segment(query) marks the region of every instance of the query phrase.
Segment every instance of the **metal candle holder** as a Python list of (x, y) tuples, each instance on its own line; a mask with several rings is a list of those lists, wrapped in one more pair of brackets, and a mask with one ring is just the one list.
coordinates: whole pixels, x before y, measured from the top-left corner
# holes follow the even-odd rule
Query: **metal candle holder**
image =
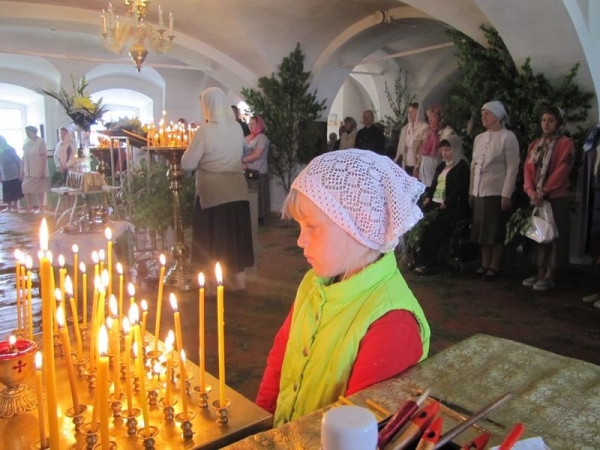
[(126, 424), (127, 430), (127, 434), (130, 436), (135, 435), (137, 431), (137, 417), (141, 414), (141, 410), (137, 408), (131, 408), (132, 414), (127, 416)]
[(182, 437), (186, 440), (193, 438), (194, 433), (192, 430), (193, 426), (191, 422), (195, 416), (195, 413), (189, 411), (186, 418), (184, 414), (180, 413), (175, 416), (175, 420), (180, 423), (180, 427), (182, 430)]
[(119, 397), (117, 399), (113, 394), (109, 399), (109, 406), (111, 409), (113, 413), (113, 418), (116, 419), (120, 418), (122, 414), (122, 406), (124, 397), (125, 397), (123, 393), (120, 393)]
[(71, 408), (67, 410), (66, 415), (67, 417), (72, 418), (72, 421), (75, 426), (75, 432), (79, 432), (84, 423), (84, 415), (87, 410), (87, 406), (83, 404), (79, 404), (77, 408)]
[(98, 425), (95, 430), (92, 427), (93, 423), (86, 423), (79, 429), (80, 433), (84, 435), (86, 444), (85, 449), (88, 450), (93, 450), (98, 441), (98, 437), (100, 433), (100, 428)]
[(217, 415), (217, 423), (224, 424), (228, 423), (228, 413), (227, 409), (231, 406), (231, 400), (226, 398), (224, 406), (220, 406), (220, 400), (218, 399), (212, 402), (211, 405), (216, 411)]
[(36, 408), (37, 404), (37, 397), (30, 387), (22, 383), (34, 368), (34, 355), (38, 345), (33, 341), (26, 339), (18, 339), (12, 348), (7, 340), (0, 342), (0, 382), (6, 386), (5, 388), (0, 391), (0, 417), (10, 417), (21, 414)]
[(159, 433), (159, 429), (153, 426), (149, 426), (150, 434), (148, 435), (145, 434), (145, 429), (143, 428), (138, 430), (136, 434), (137, 438), (143, 441), (144, 449), (149, 450), (154, 450), (155, 438)]
[(77, 373), (78, 377), (82, 377), (87, 376), (87, 364), (89, 361), (89, 357), (83, 356), (85, 357), (79, 358), (81, 359), (75, 358), (73, 358), (73, 363), (77, 369)]
[(213, 389), (211, 385), (205, 384), (204, 389), (204, 391), (202, 391), (200, 386), (195, 386), (193, 389), (194, 392), (198, 394), (199, 398), (199, 407), (202, 408), (208, 408), (208, 395), (212, 390)]

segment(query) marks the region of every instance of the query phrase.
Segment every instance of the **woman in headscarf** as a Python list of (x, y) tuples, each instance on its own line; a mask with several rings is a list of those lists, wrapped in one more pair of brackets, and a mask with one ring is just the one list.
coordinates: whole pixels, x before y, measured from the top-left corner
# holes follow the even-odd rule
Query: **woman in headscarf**
[(440, 137), (439, 133), (442, 128), (441, 117), (442, 106), (438, 105), (432, 105), (427, 108), (426, 113), (429, 129), (425, 136), (422, 144), (418, 153), (413, 175), (416, 176), (426, 187), (428, 191), (431, 186), (436, 169), (441, 161), (441, 156), (438, 147), (440, 141)]
[[(236, 121), (230, 106), (223, 91), (217, 88), (209, 88), (201, 93), (201, 105), (205, 122), (197, 131), (189, 147), (182, 156), (182, 169), (188, 171), (195, 171), (196, 196), (193, 223), (193, 236), (191, 261), (195, 272), (212, 273), (216, 262), (220, 262), (223, 267), (226, 285), (231, 290), (245, 290), (245, 268), (254, 265), (251, 228), (250, 209), (247, 184), (243, 174), (241, 157), (244, 141), (242, 129)], [(215, 278), (207, 276), (207, 280)]]
[(424, 139), (429, 130), (427, 123), (421, 120), (419, 116), (419, 103), (409, 103), (408, 112), (408, 122), (401, 130), (397, 151), (394, 161), (397, 163), (401, 160), (402, 167), (409, 175), (413, 175), (413, 171), (417, 161), (417, 156)]
[(556, 269), (563, 267), (568, 262), (569, 248), (569, 175), (573, 166), (575, 153), (574, 142), (569, 138), (561, 135), (559, 131), (563, 123), (562, 111), (553, 105), (544, 109), (541, 119), (542, 137), (535, 140), (529, 145), (527, 159), (524, 165), (524, 189), (533, 205), (540, 206), (543, 201), (548, 201), (551, 206), (554, 220), (558, 230), (558, 238), (547, 244), (535, 244), (535, 249), (533, 261), (537, 268), (537, 273), (523, 281), (523, 285), (531, 287), (535, 290), (545, 291), (555, 287), (554, 279)]
[(427, 274), (432, 266), (438, 265), (438, 255), (440, 246), (450, 238), (454, 223), (458, 220), (469, 218), (471, 213), (468, 201), (469, 191), (470, 169), (463, 152), (462, 142), (458, 136), (453, 134), (440, 142), (438, 147), (443, 160), (436, 169), (430, 191), (426, 192), (423, 201), (423, 208), (426, 213), (436, 210), (435, 219), (429, 224), (425, 230), (416, 254), (417, 267), (416, 272), (420, 274)]
[(248, 188), (258, 190), (258, 215), (259, 221), (263, 221), (270, 211), (270, 195), (269, 184), (268, 161), (267, 162), (270, 142), (268, 138), (264, 133), (265, 127), (262, 117), (258, 116), (253, 116), (249, 122), (249, 127), (250, 133), (245, 139), (244, 155), (242, 159), (244, 169), (254, 171), (249, 173), (254, 173), (258, 172), (258, 178), (253, 178), (247, 177)]
[(32, 212), (34, 204), (34, 197), (37, 197), (37, 208), (36, 213), (42, 212), (46, 203), (46, 192), (50, 191), (50, 181), (51, 181), (48, 164), (48, 158), (46, 144), (42, 138), (37, 136), (38, 129), (33, 126), (27, 126), (25, 130), (27, 137), (23, 147), (23, 159), (21, 167), (22, 190), (25, 195), (27, 207), (25, 212)]
[(18, 202), (23, 196), (20, 177), (21, 165), (21, 160), (16, 153), (15, 149), (9, 145), (4, 137), (0, 135), (0, 181), (2, 185), (3, 200), (8, 206), (1, 212), (18, 212)]
[(475, 272), (485, 281), (491, 281), (495, 279), (499, 271), (504, 245), (506, 226), (512, 207), (512, 197), (519, 168), (519, 145), (515, 134), (503, 127), (507, 116), (506, 111), (501, 101), (492, 101), (483, 105), (481, 110), (482, 124), (487, 130), (476, 137), (474, 142), (471, 172), (470, 202), (473, 208), (473, 220), (470, 239), (480, 245), (481, 267)]
[(54, 155), (54, 159), (57, 170), (62, 176), (64, 184), (68, 170), (75, 165), (77, 153), (76, 146), (67, 128), (65, 127), (61, 127), (59, 132), (60, 136), (59, 141), (55, 148)]

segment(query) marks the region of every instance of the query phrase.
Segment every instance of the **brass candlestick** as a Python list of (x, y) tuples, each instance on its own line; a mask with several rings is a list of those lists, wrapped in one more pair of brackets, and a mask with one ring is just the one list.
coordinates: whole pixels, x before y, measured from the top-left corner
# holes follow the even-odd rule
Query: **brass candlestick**
[(186, 440), (191, 439), (194, 433), (192, 430), (193, 426), (191, 422), (195, 416), (195, 413), (189, 411), (186, 418), (183, 413), (180, 413), (175, 416), (175, 420), (181, 423), (180, 427), (182, 430), (182, 437)]
[(145, 429), (143, 428), (137, 431), (136, 435), (137, 435), (138, 439), (143, 440), (144, 449), (149, 450), (154, 450), (154, 444), (156, 443), (155, 438), (159, 433), (159, 429), (153, 426), (149, 426), (150, 432), (147, 436), (145, 433)]
[(228, 413), (227, 409), (231, 406), (231, 399), (225, 399), (224, 405), (220, 405), (220, 400), (218, 399), (212, 402), (211, 405), (217, 412), (217, 423), (224, 424), (228, 423)]
[(189, 251), (185, 244), (183, 234), (183, 221), (181, 209), (180, 194), (184, 174), (181, 168), (181, 158), (186, 148), (157, 147), (152, 149), (168, 160), (169, 164), (167, 175), (170, 182), (170, 188), (173, 198), (173, 223), (175, 234), (175, 242), (171, 249), (172, 258), (174, 263), (169, 269), (164, 279), (165, 284), (174, 290), (183, 291), (193, 289), (193, 283), (189, 271), (188, 261)]
[(200, 408), (207, 408), (208, 406), (208, 395), (212, 390), (212, 386), (205, 383), (204, 390), (201, 390), (201, 386), (195, 386), (193, 390), (199, 395), (199, 400), (198, 398)]
[(36, 408), (37, 404), (37, 398), (33, 390), (25, 384), (21, 384), (27, 377), (34, 368), (34, 355), (38, 345), (33, 341), (25, 339), (18, 339), (15, 344), (11, 346), (8, 341), (4, 341), (0, 342), (0, 383), (4, 384), (6, 387), (0, 391), (0, 417), (10, 417), (21, 414)]
[(141, 414), (141, 410), (137, 408), (132, 408), (131, 410), (132, 414), (127, 416), (126, 424), (127, 430), (127, 434), (130, 436), (135, 435), (137, 431), (137, 417)]
[(71, 408), (67, 410), (66, 415), (67, 417), (72, 418), (72, 421), (75, 426), (75, 432), (81, 431), (80, 430), (83, 425), (85, 420), (84, 415), (87, 410), (87, 406), (80, 404), (77, 409)]

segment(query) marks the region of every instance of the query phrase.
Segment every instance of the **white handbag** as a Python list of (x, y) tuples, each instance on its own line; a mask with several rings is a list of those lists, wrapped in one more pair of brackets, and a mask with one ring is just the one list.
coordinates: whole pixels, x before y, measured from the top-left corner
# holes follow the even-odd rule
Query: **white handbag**
[(541, 205), (534, 208), (531, 219), (531, 223), (528, 227), (522, 234), (538, 243), (549, 243), (558, 238), (558, 231), (554, 219), (551, 204), (544, 200)]

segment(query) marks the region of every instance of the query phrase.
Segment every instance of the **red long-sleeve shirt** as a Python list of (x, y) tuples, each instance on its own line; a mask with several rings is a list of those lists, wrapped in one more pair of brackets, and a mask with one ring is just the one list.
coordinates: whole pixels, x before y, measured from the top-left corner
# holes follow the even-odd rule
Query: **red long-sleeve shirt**
[[(562, 136), (555, 144), (548, 169), (547, 175), (543, 185), (543, 195), (552, 198), (557, 198), (569, 196), (569, 174), (573, 166), (575, 151), (573, 141), (569, 138)], [(537, 139), (530, 144), (528, 151), (528, 156), (524, 166), (524, 190), (528, 195), (536, 191), (536, 175), (537, 169), (536, 164), (530, 161), (531, 153), (539, 146), (540, 139)]]
[[(412, 314), (405, 310), (392, 310), (371, 324), (367, 332), (361, 341), (356, 359), (353, 366), (345, 395), (350, 395), (379, 382), (401, 373), (418, 362), (422, 355), (422, 343), (418, 323)], [(275, 337), (273, 346), (268, 357), (266, 367), (256, 400), (257, 404), (273, 414), (276, 408), (279, 391), (281, 371), (290, 331), (292, 308)]]

